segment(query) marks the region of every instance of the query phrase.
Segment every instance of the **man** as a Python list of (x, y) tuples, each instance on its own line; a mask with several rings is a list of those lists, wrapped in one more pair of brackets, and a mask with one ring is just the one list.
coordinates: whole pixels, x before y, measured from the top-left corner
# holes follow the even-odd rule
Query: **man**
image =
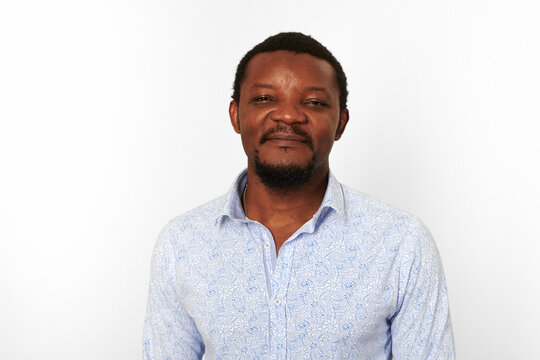
[(453, 359), (454, 352), (445, 280), (438, 253), (430, 234), (418, 219), (340, 184), (329, 170), (329, 156), (333, 143), (342, 136), (348, 121), (346, 77), (340, 64), (326, 48), (314, 39), (299, 33), (282, 33), (269, 38), (249, 51), (238, 65), (229, 112), (233, 128), (241, 137), (248, 162), (247, 170), (238, 177), (228, 194), (172, 220), (161, 232), (154, 251), (147, 314), (144, 333), (144, 355), (146, 359), (201, 359), (204, 353), (205, 359)]

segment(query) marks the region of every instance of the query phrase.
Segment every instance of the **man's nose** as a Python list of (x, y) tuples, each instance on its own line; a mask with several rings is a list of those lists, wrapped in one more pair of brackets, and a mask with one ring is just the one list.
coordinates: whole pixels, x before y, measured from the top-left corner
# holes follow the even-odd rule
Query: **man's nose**
[(302, 123), (307, 121), (307, 117), (305, 113), (301, 109), (298, 105), (290, 102), (280, 102), (282, 103), (277, 103), (275, 109), (271, 112), (270, 117), (273, 121), (279, 121), (287, 123)]

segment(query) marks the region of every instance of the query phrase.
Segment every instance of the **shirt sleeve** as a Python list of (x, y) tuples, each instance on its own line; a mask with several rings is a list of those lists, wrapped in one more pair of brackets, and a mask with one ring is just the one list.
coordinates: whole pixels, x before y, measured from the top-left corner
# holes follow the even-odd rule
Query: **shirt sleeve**
[(421, 360), (434, 359), (455, 359), (455, 351), (449, 309), (447, 287), (440, 257), (432, 236), (425, 226), (417, 219), (413, 219), (411, 229), (405, 236), (404, 241), (411, 245), (403, 247), (406, 249), (400, 269), (399, 290), (399, 297), (397, 310), (391, 321), (392, 347), (393, 358), (397, 360), (408, 359)]
[(171, 243), (172, 231), (170, 224), (162, 231), (154, 249), (152, 259), (149, 291), (143, 337), (143, 356), (144, 360), (187, 359), (202, 359), (204, 352), (204, 344), (193, 320), (186, 311), (181, 302), (177, 287), (176, 257), (174, 248)]

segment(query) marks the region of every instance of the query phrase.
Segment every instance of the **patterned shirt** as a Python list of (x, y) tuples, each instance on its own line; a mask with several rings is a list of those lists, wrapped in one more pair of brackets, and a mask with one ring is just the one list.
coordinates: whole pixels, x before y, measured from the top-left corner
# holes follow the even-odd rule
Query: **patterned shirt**
[(202, 359), (253, 359), (382, 359), (454, 359), (454, 349), (446, 285), (440, 258), (432, 236), (420, 220), (341, 184), (330, 173), (326, 192), (319, 210), (281, 246), (278, 257), (271, 233), (261, 224), (246, 218), (241, 203), (240, 195), (248, 178), (244, 170), (226, 195), (171, 220), (162, 231), (157, 241), (152, 259), (149, 298), (144, 330), (143, 353), (145, 359)]

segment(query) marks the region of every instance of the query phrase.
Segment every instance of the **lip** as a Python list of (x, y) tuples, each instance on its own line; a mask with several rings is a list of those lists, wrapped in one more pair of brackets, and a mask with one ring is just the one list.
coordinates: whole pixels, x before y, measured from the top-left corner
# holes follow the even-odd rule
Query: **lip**
[(299, 135), (293, 134), (273, 134), (269, 136), (268, 136), (266, 141), (278, 141), (293, 142), (297, 142), (306, 143), (307, 142), (305, 137)]

